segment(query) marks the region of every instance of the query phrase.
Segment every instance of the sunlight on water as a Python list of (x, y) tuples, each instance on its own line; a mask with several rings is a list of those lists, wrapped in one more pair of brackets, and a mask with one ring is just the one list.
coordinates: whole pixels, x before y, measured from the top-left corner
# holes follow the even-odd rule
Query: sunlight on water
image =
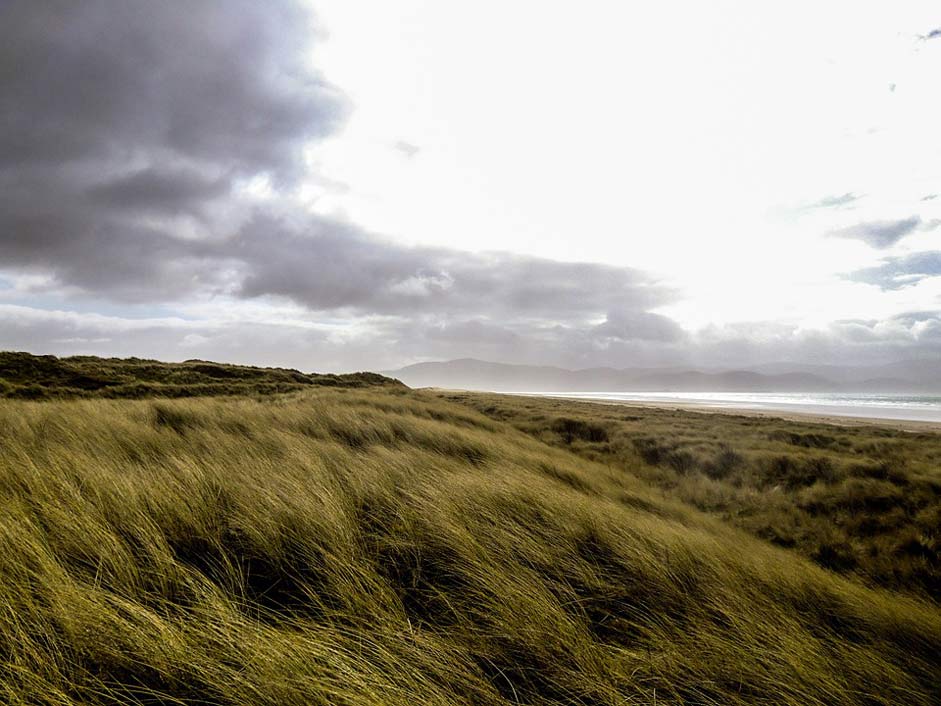
[(941, 421), (941, 395), (903, 395), (840, 393), (779, 393), (689, 392), (537, 392), (532, 395), (616, 401), (670, 402), (708, 407), (717, 407), (767, 411), (798, 412), (826, 415), (920, 421)]

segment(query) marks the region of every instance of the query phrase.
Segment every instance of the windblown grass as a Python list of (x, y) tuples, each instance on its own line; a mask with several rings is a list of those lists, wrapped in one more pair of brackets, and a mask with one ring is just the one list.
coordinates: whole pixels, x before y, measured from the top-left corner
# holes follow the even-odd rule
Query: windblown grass
[(0, 702), (10, 704), (731, 704), (832, 705), (938, 703), (941, 666), (941, 616), (936, 606), (858, 585), (677, 503), (618, 468), (599, 465), (538, 441), (465, 407), (400, 389), (356, 390), (317, 389), (290, 396), (142, 401), (86, 400), (47, 402), (0, 401)]
[(780, 546), (793, 549), (826, 568), (856, 577), (864, 582), (941, 601), (941, 434), (908, 432), (869, 426), (840, 426), (748, 416), (461, 392), (447, 395), (550, 444), (566, 448), (584, 458), (612, 465), (660, 487), (670, 495)]

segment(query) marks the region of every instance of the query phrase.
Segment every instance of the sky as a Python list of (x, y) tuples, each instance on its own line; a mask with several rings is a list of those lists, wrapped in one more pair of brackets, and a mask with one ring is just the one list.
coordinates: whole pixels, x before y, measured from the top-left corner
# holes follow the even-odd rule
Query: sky
[(618, 367), (651, 366), (744, 367), (768, 362), (867, 364), (941, 356), (941, 11), (936, 2), (554, 2), (311, 0), (154, 3), (143, 0), (6, 0), (0, 14), (0, 348), (43, 353), (207, 359), (318, 370), (390, 369), (414, 362), (466, 357), (517, 363)]

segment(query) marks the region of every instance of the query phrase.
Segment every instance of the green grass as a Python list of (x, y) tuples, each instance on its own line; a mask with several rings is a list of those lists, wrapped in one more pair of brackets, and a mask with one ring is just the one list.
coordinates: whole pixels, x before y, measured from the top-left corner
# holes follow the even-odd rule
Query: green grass
[(52, 356), (36, 356), (28, 353), (0, 351), (0, 398), (35, 399), (86, 397), (125, 398), (269, 394), (297, 391), (313, 386), (340, 387), (366, 387), (402, 384), (397, 381), (374, 373), (363, 372), (343, 375), (306, 373), (291, 369), (244, 366), (192, 360), (181, 363), (170, 363), (135, 358), (123, 359), (82, 356), (59, 358)]
[(869, 426), (838, 426), (747, 416), (474, 393), (444, 395), (512, 425), (541, 441), (570, 450), (579, 456), (626, 471), (664, 490), (667, 494), (775, 544), (786, 547), (826, 567), (870, 584), (941, 601), (941, 434), (908, 432)]
[[(0, 401), (0, 702), (7, 704), (632, 704), (937, 705), (941, 667), (941, 617), (937, 605), (859, 584), (677, 502), (616, 463), (598, 464), (583, 456), (622, 435), (613, 423), (603, 423), (608, 442), (585, 425), (547, 422), (559, 449), (463, 405), (388, 385), (370, 389), (314, 388), (285, 396), (167, 400)], [(640, 470), (660, 469), (635, 460)]]

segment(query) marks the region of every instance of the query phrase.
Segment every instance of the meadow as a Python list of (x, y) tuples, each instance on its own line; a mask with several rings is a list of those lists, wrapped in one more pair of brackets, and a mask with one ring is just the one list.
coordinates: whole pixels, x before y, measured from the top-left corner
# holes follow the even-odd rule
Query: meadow
[[(583, 421), (553, 412), (546, 431), (519, 429), (535, 421), (496, 419), (505, 413), (470, 409), (475, 403), (385, 384), (368, 388), (308, 387), (288, 394), (159, 399), (0, 400), (0, 702), (13, 705), (132, 704), (630, 704), (929, 705), (941, 701), (941, 612), (935, 602), (883, 588), (873, 588), (694, 508), (656, 478), (670, 463), (614, 464), (600, 445), (619, 437), (614, 422)], [(807, 451), (787, 441), (774, 441), (799, 456)]]

